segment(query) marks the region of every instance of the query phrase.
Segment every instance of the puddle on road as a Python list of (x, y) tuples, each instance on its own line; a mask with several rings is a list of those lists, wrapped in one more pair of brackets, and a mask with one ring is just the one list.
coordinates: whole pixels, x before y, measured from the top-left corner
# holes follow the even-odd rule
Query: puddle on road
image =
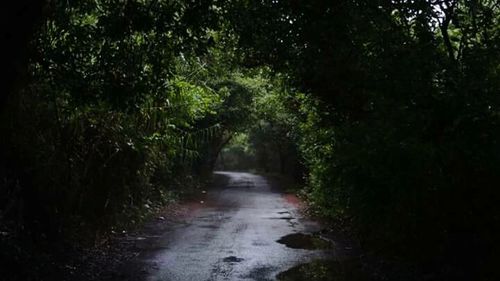
[(275, 242), (283, 244), (289, 248), (300, 249), (314, 250), (323, 249), (331, 249), (334, 247), (333, 243), (318, 236), (313, 234), (294, 233), (284, 236)]
[(243, 258), (239, 258), (235, 256), (228, 256), (229, 257), (225, 257), (223, 260), (223, 262), (240, 262), (244, 260)]
[(298, 265), (280, 273), (275, 277), (279, 281), (301, 281), (305, 280), (312, 281), (369, 281), (367, 275), (363, 273), (361, 264), (356, 260), (345, 261), (341, 262), (334, 260), (318, 260), (311, 262)]
[(296, 218), (290, 216), (286, 217), (271, 217), (267, 219), (278, 220), (284, 220), (288, 221), (295, 220)]

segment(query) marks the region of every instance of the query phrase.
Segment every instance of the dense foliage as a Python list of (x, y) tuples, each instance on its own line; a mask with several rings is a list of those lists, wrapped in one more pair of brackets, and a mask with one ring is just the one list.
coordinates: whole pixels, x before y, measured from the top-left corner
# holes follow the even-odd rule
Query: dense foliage
[[(290, 1), (236, 1), (234, 23), (241, 36), (240, 42), (246, 53), (246, 64), (266, 63), (288, 74), (292, 83), (300, 90), (314, 96), (301, 101), (302, 115), (300, 126), (301, 150), (309, 171), (308, 180), (312, 197), (324, 213), (332, 217), (349, 217), (354, 224), (363, 241), (384, 251), (429, 260), (429, 256), (440, 257), (443, 253), (462, 266), (476, 269), (491, 266), (486, 263), (498, 250), (497, 237), (500, 193), (498, 189), (500, 163), (498, 142), (500, 130), (498, 126), (500, 45), (500, 8), (497, 1), (379, 1), (358, 0), (354, 1), (316, 1), (312, 2)], [(472, 264), (456, 258), (457, 251), (480, 258)]]
[[(93, 234), (108, 230), (111, 225), (132, 223), (154, 206), (159, 206), (200, 175), (209, 174), (222, 150), (222, 165), (240, 169), (253, 167), (305, 179), (305, 191), (318, 213), (339, 223), (348, 222), (366, 248), (403, 258), (440, 264), (445, 260), (484, 279), (494, 268), (493, 257), (500, 249), (497, 235), (499, 226), (500, 112), (500, 5), (494, 0), (431, 0), (247, 1), (49, 1), (45, 17), (37, 30), (19, 42), (30, 47), (25, 66), (27, 74), (10, 91), (1, 113), (0, 205), (2, 233), (32, 233), (34, 237), (67, 237), (77, 229), (90, 229)], [(476, 257), (474, 261), (458, 258), (458, 254)]]
[(208, 3), (185, 3), (181, 1), (129, 1), (125, 3), (114, 1), (53, 1), (46, 7), (48, 11), (42, 25), (36, 29), (27, 55), (26, 75), (20, 77), (1, 111), (0, 168), (0, 240), (2, 264), (12, 264), (30, 257), (31, 245), (42, 245), (53, 241), (82, 242), (98, 242), (110, 232), (132, 226), (180, 194), (191, 192), (210, 171), (219, 150), (233, 131), (241, 130), (248, 114), (245, 109), (250, 90), (233, 75), (232, 36), (218, 32), (219, 19), (218, 8)]

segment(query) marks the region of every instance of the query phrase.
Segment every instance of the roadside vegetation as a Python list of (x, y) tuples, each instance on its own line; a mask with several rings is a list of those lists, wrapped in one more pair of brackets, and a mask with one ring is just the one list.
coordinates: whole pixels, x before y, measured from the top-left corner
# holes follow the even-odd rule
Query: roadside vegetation
[(6, 56), (4, 70), (13, 74), (6, 77), (0, 110), (0, 263), (20, 269), (35, 251), (50, 252), (52, 244), (98, 243), (111, 233), (136, 225), (165, 205), (203, 184), (214, 168), (250, 169), (286, 175), (300, 182), (314, 211), (337, 225), (347, 226), (368, 252), (420, 265), (435, 273), (429, 278), (444, 279), (457, 275), (484, 281), (497, 274), (495, 259), (499, 249), (498, 232), (500, 225), (500, 144), (500, 6), (495, 0), (391, 1), (356, 0), (348, 1), (177, 1), (42, 1), (26, 9), (17, 6), (7, 18), (13, 25), (1, 28), (12, 56)]

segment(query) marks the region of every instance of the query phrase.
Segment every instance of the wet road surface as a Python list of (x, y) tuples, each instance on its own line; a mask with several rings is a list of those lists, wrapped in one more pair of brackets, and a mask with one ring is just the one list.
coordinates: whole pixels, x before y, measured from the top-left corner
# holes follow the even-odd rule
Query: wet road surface
[(138, 258), (142, 264), (142, 280), (155, 281), (181, 281), (236, 280), (276, 280), (276, 275), (296, 265), (331, 256), (332, 249), (328, 247), (312, 248), (307, 249), (287, 246), (281, 242), (292, 234), (306, 234), (318, 231), (320, 226), (314, 222), (302, 217), (299, 213), (296, 204), (286, 199), (284, 194), (273, 190), (265, 178), (250, 173), (230, 172), (217, 172), (217, 175), (227, 177), (226, 185), (208, 191), (201, 207), (183, 222), (174, 224), (155, 243), (154, 249), (141, 254)]

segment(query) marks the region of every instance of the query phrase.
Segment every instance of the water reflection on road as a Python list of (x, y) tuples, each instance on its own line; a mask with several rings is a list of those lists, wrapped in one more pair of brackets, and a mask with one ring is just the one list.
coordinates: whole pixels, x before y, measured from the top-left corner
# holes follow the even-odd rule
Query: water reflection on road
[(292, 269), (312, 261), (333, 258), (334, 245), (315, 236), (307, 235), (320, 230), (320, 226), (315, 222), (300, 216), (297, 206), (285, 199), (282, 193), (273, 191), (264, 177), (248, 173), (234, 172), (216, 172), (217, 177), (228, 177), (225, 185), (208, 191), (204, 200), (204, 207), (197, 210), (195, 214), (184, 222), (172, 225), (171, 230), (158, 240), (155, 250), (141, 256), (142, 262), (145, 266), (143, 272), (144, 280), (154, 281), (165, 280), (199, 281), (214, 280), (273, 280), (287, 278), (295, 274)]

